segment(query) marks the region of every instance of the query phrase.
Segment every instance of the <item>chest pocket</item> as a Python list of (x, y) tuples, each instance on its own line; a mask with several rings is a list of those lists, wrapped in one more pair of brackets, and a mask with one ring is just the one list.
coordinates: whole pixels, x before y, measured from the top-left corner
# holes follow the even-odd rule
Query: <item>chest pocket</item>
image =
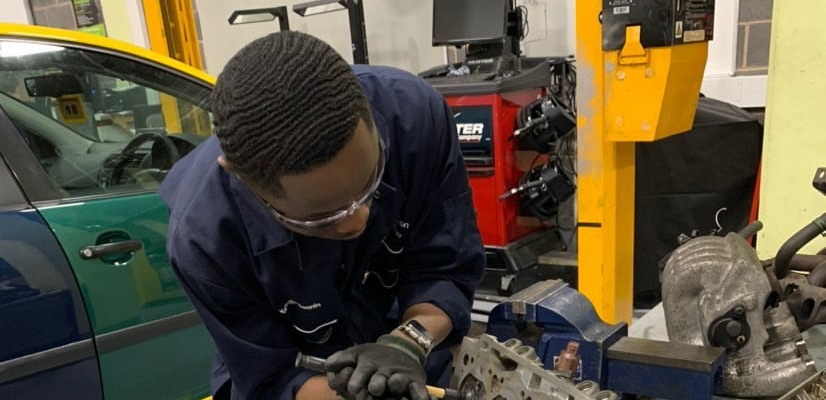
[(397, 285), (400, 275), (400, 269), (405, 252), (408, 237), (409, 223), (403, 221), (399, 219), (395, 219), (392, 224), (392, 228), (388, 234), (381, 239), (380, 244), (376, 252), (371, 259), (369, 268), (365, 272), (363, 276), (363, 284), (377, 285), (380, 289), (391, 290)]
[(340, 246), (330, 243), (317, 243), (318, 240), (303, 238), (294, 242), (297, 259), (301, 271), (292, 277), (282, 277), (290, 280), (289, 285), (281, 285), (285, 292), (281, 294), (278, 304), (274, 304), (277, 313), (286, 320), (298, 341), (308, 344), (317, 345), (326, 343), (333, 337), (336, 330), (347, 316), (335, 285), (336, 277), (341, 265)]
[(370, 247), (369, 256), (364, 262), (366, 266), (361, 278), (361, 284), (367, 286), (367, 290), (375, 290), (379, 292), (392, 291), (399, 281), (401, 261), (404, 255), (408, 239), (409, 223), (403, 221), (400, 212), (404, 199), (404, 195), (391, 186), (382, 183), (378, 191), (379, 197), (376, 204), (380, 204), (380, 209), (376, 216), (378, 227), (367, 237)]
[(317, 301), (296, 299), (290, 298), (278, 309), (278, 313), (283, 316), (291, 325), (296, 337), (300, 338), (304, 342), (312, 344), (325, 344), (332, 336), (337, 324), (340, 322), (341, 316), (336, 313), (329, 310), (330, 306)]

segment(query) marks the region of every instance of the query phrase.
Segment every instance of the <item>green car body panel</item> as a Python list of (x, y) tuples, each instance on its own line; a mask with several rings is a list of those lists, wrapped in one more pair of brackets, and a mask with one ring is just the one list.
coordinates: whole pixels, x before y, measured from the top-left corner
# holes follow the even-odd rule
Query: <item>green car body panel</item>
[[(0, 166), (5, 161), (25, 196), (25, 205), (36, 208), (60, 246), (71, 269), (84, 304), (93, 335), (76, 340), (88, 354), (72, 353), (58, 346), (40, 360), (27, 354), (8, 361), (14, 365), (54, 370), (53, 362), (62, 367), (78, 364), (68, 355), (87, 361), (86, 374), (98, 366), (104, 400), (200, 400), (209, 395), (211, 363), (215, 350), (210, 337), (193, 309), (168, 262), (166, 247), (168, 210), (155, 191), (171, 165), (144, 165), (142, 161), (155, 161), (151, 143), (124, 150), (145, 129), (168, 138), (182, 155), (211, 132), (207, 99), (215, 81), (212, 76), (166, 57), (125, 43), (71, 31), (0, 23), (0, 49), (15, 53), (15, 62), (0, 63)], [(140, 247), (120, 253), (89, 256), (90, 247), (121, 242)], [(11, 388), (22, 380), (36, 381), (42, 375), (35, 368), (8, 382), (5, 387)], [(29, 93), (28, 79), (44, 84), (42, 94)], [(81, 85), (82, 93), (74, 91), (73, 85), (60, 85), (59, 75)], [(174, 163), (173, 153), (167, 149), (168, 163)], [(32, 315), (33, 322), (48, 315)]]
[[(200, 323), (169, 265), (165, 249), (168, 210), (155, 192), (121, 197), (92, 199), (38, 208), (54, 233), (73, 267), (88, 309), (99, 352), (105, 398), (121, 400), (139, 399), (168, 400), (201, 399), (209, 395), (209, 370), (214, 348), (205, 328)], [(142, 243), (140, 250), (100, 258), (84, 259), (79, 252), (84, 247), (138, 238)]]

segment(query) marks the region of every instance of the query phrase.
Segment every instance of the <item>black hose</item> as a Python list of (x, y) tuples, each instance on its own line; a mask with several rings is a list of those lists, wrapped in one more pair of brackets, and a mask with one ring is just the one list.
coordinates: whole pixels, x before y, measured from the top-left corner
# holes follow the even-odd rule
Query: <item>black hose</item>
[(818, 265), (826, 260), (826, 256), (822, 255), (800, 254), (794, 254), (788, 264), (789, 270), (812, 272)]
[(763, 228), (763, 223), (760, 221), (754, 221), (749, 224), (739, 231), (738, 233), (743, 239), (748, 240), (757, 233)]
[(789, 268), (789, 262), (794, 254), (802, 248), (806, 244), (826, 230), (826, 213), (824, 213), (802, 229), (796, 233), (783, 244), (778, 251), (775, 257), (774, 266), (774, 272), (778, 280), (782, 279), (788, 274)]

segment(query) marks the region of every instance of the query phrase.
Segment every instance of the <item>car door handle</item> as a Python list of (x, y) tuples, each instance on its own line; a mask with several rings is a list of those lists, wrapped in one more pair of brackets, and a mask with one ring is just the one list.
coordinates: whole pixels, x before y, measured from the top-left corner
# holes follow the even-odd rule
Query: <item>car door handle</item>
[(136, 239), (122, 241), (91, 246), (86, 246), (80, 250), (80, 257), (85, 260), (95, 259), (104, 256), (137, 251), (142, 248), (142, 241)]

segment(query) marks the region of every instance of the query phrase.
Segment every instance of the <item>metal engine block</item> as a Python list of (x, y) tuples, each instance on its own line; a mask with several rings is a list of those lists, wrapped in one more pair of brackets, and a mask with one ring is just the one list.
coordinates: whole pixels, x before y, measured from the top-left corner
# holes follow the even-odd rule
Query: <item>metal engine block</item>
[(670, 340), (693, 345), (723, 347), (727, 348), (727, 359), (723, 369), (723, 394), (734, 397), (779, 397), (817, 372), (800, 333), (786, 302), (771, 301), (771, 285), (755, 252), (741, 236), (731, 233), (724, 237), (708, 236), (692, 239), (679, 248), (669, 257), (662, 275), (662, 289), (667, 331)]
[(605, 400), (617, 400), (619, 395), (611, 391), (601, 390), (596, 382), (584, 381), (574, 384), (568, 379), (557, 375), (554, 371), (546, 370), (532, 347), (524, 345), (517, 339), (510, 339), (503, 343), (497, 341), (495, 337), (488, 335), (482, 335), (476, 338), (465, 337), (459, 352), (454, 358), (451, 387), (457, 388), (471, 400)]

